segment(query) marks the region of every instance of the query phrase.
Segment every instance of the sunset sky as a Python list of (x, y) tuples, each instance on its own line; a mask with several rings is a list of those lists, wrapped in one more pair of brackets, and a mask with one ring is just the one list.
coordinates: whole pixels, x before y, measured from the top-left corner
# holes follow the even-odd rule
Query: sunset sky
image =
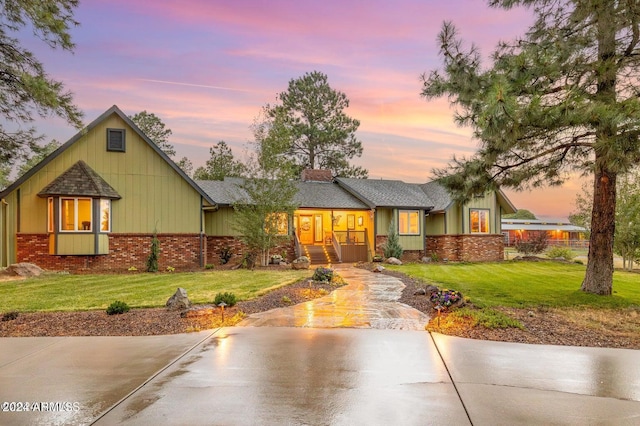
[[(524, 8), (507, 11), (491, 9), (481, 0), (312, 1), (278, 0), (261, 1), (161, 0), (84, 0), (74, 15), (81, 25), (71, 32), (76, 46), (74, 53), (51, 50), (25, 31), (20, 41), (34, 51), (52, 77), (65, 83), (88, 123), (114, 104), (130, 116), (143, 110), (157, 114), (173, 132), (170, 142), (175, 146), (179, 157), (188, 156), (196, 167), (205, 164), (211, 144), (224, 139), (239, 158), (252, 137), (250, 126), (264, 104), (276, 102), (276, 95), (286, 89), (289, 81), (315, 69), (328, 75), (330, 86), (345, 93), (351, 102), (347, 114), (361, 122), (357, 136), (363, 143), (364, 155), (353, 162), (368, 169), (370, 178), (399, 179), (416, 184), (430, 180), (432, 168), (445, 166), (452, 155), (471, 155), (477, 147), (469, 129), (456, 127), (447, 98), (428, 102), (420, 97), (422, 73), (441, 67), (436, 38), (444, 20), (454, 21), (464, 39), (476, 43), (487, 57), (497, 42), (523, 34), (532, 18)], [(545, 188), (530, 192), (505, 191), (516, 207), (529, 209), (540, 216), (568, 216), (581, 183), (573, 179), (561, 188)], [(53, 118), (35, 123), (39, 131), (64, 143), (77, 132), (60, 120)]]

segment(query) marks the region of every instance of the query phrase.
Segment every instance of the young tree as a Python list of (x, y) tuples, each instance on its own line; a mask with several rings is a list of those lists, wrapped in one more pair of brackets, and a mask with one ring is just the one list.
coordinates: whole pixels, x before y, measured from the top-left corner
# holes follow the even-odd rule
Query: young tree
[(186, 157), (183, 157), (178, 161), (176, 163), (180, 169), (181, 169), (190, 177), (194, 176), (193, 175), (193, 165), (191, 161)]
[(590, 235), (591, 218), (593, 207), (593, 183), (584, 183), (581, 188), (581, 191), (577, 193), (574, 203), (576, 209), (569, 214), (569, 221), (573, 224), (584, 228), (588, 231), (586, 234), (588, 238)]
[(72, 94), (66, 90), (61, 82), (52, 79), (47, 75), (41, 62), (15, 38), (10, 35), (30, 31), (51, 47), (70, 51), (74, 48), (69, 31), (79, 23), (73, 19), (73, 13), (78, 4), (78, 0), (53, 0), (44, 2), (21, 0), (3, 1), (0, 10), (0, 113), (5, 120), (5, 124), (0, 124), (0, 164), (4, 167), (21, 158), (42, 139), (36, 132), (35, 128), (21, 129), (21, 124), (33, 122), (35, 114), (43, 118), (55, 115), (62, 118), (78, 129), (82, 128), (82, 114), (72, 102)]
[(239, 161), (235, 160), (232, 150), (224, 141), (220, 141), (210, 148), (210, 157), (206, 162), (206, 166), (197, 168), (194, 174), (194, 179), (203, 180), (224, 180), (225, 177), (241, 177), (245, 176), (247, 169), (245, 165)]
[(452, 23), (445, 23), (439, 37), (445, 72), (434, 71), (423, 76), (424, 84), (422, 95), (428, 99), (447, 95), (458, 109), (456, 119), (458, 123), (471, 126), (482, 147), (472, 158), (454, 159), (450, 168), (436, 171), (443, 183), (462, 202), (477, 193), (501, 187), (523, 188), (562, 184), (570, 171), (593, 175), (593, 205), (588, 263), (582, 289), (587, 292), (609, 296), (612, 292), (613, 252), (617, 175), (625, 172), (640, 160), (640, 106), (638, 84), (640, 73), (639, 35), (640, 3), (633, 1), (614, 0), (602, 1), (572, 0), (489, 0), (490, 6), (506, 8), (521, 5), (533, 8), (536, 19), (524, 38), (512, 43), (501, 43), (493, 55), (491, 68), (482, 69), (480, 56), (476, 47), (465, 50)]
[(153, 141), (165, 154), (171, 158), (175, 156), (176, 152), (173, 145), (169, 143), (169, 138), (172, 134), (172, 130), (166, 127), (165, 123), (157, 116), (153, 113), (149, 113), (145, 110), (129, 117), (147, 137)]
[[(329, 86), (327, 75), (317, 71), (313, 71), (289, 82), (288, 89), (278, 95), (279, 104), (265, 106), (267, 122), (264, 127), (280, 135), (287, 134), (287, 139), (278, 139), (274, 147), (265, 148), (266, 151), (278, 152), (279, 157), (295, 163), (298, 171), (309, 168), (330, 169), (335, 176), (352, 177), (367, 177), (367, 170), (359, 166), (353, 166), (348, 162), (355, 157), (361, 157), (363, 150), (361, 142), (356, 139), (355, 133), (361, 122), (346, 115), (344, 111), (349, 105), (349, 101), (344, 93), (334, 90)], [(274, 138), (265, 137), (260, 139), (266, 143), (275, 142)]]

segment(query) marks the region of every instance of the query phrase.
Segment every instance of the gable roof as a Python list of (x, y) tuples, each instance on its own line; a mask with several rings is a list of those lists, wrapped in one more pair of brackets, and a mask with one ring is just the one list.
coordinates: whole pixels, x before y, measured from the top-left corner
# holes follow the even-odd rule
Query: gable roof
[[(345, 209), (368, 209), (367, 205), (333, 182), (299, 182), (295, 182), (297, 191), (294, 197), (294, 203), (301, 208), (322, 208)], [(229, 206), (238, 201), (249, 201), (249, 195), (243, 190), (241, 186), (245, 180), (239, 178), (225, 178), (225, 181), (209, 181), (197, 180), (196, 183), (219, 205), (225, 205)]]
[(54, 159), (64, 152), (68, 148), (83, 137), (85, 134), (97, 126), (111, 115), (115, 114), (124, 121), (144, 141), (159, 155), (191, 186), (210, 204), (215, 205), (212, 199), (188, 176), (152, 141), (144, 134), (132, 120), (128, 117), (115, 105), (114, 105), (106, 111), (84, 128), (77, 133), (69, 140), (52, 153), (5, 189), (0, 192), (0, 198), (3, 198), (21, 185)]
[(121, 197), (114, 188), (109, 185), (103, 178), (85, 163), (84, 161), (80, 160), (60, 175), (39, 192), (38, 196), (42, 197), (59, 195), (62, 196), (84, 196), (116, 199), (120, 199)]
[(448, 209), (453, 202), (452, 198), (447, 189), (436, 181), (432, 181), (421, 185), (422, 190), (429, 195), (430, 199), (434, 201), (434, 206), (433, 211), (444, 211)]
[(421, 187), (419, 184), (411, 184), (396, 180), (359, 179), (357, 178), (336, 178), (336, 182), (356, 197), (365, 203), (371, 208), (384, 207), (416, 208), (429, 210), (433, 208), (434, 203)]

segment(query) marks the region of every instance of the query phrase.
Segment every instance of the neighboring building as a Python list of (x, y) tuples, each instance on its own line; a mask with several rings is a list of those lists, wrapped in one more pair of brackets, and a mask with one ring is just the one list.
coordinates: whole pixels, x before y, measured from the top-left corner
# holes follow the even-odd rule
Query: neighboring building
[[(144, 269), (153, 234), (157, 233), (161, 246), (160, 268), (194, 269), (219, 262), (221, 251), (231, 250), (236, 256), (242, 256), (243, 248), (233, 227), (233, 205), (239, 193), (239, 179), (194, 182), (183, 172), (115, 105), (0, 194), (2, 205), (0, 211), (1, 265), (17, 262), (32, 262), (51, 270), (123, 270), (133, 267)], [(411, 184), (395, 180), (332, 178), (329, 171), (307, 169), (301, 177), (295, 201), (299, 206), (292, 218), (283, 217), (282, 232), (292, 235), (292, 244), (278, 249), (278, 253), (285, 252), (289, 260), (300, 254), (323, 254), (316, 262), (334, 261), (349, 262), (370, 260), (374, 254), (379, 253), (391, 226), (397, 231), (407, 260), (429, 256), (451, 260), (483, 261), (503, 259), (503, 240), (500, 217), (516, 210), (502, 192), (489, 193), (464, 205), (453, 201), (438, 183)]]
[(587, 236), (587, 231), (585, 228), (571, 224), (567, 219), (553, 218), (540, 220), (522, 219), (510, 219), (502, 218), (502, 229), (506, 246), (511, 246), (518, 240), (526, 240), (533, 236), (543, 232), (547, 234), (548, 244), (554, 246), (567, 246), (577, 248), (584, 247), (588, 247), (589, 242)]

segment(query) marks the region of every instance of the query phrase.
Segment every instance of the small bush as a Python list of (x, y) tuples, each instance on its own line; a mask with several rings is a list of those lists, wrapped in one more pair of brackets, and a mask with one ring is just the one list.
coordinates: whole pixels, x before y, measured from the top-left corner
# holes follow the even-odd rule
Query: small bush
[(3, 314), (0, 320), (1, 321), (5, 322), (6, 321), (11, 321), (17, 319), (19, 315), (19, 313), (15, 311), (10, 311), (12, 312), (7, 312)]
[(220, 250), (220, 252), (219, 257), (222, 265), (228, 263), (232, 256), (233, 255), (230, 247), (225, 247)]
[(331, 282), (333, 278), (333, 270), (330, 268), (320, 267), (316, 268), (316, 269), (312, 278), (315, 281), (320, 281)]
[(292, 302), (292, 300), (287, 296), (283, 296), (282, 301), (283, 303), (287, 304), (291, 304)]
[(548, 238), (546, 232), (539, 232), (538, 234), (530, 237), (526, 240), (520, 239), (514, 242), (514, 248), (520, 253), (524, 254), (525, 256), (542, 253), (547, 247), (548, 243)]
[(109, 315), (122, 314), (127, 312), (131, 309), (130, 308), (125, 302), (115, 300), (107, 309), (106, 312)]
[(400, 259), (403, 253), (403, 249), (399, 241), (399, 236), (393, 223), (389, 227), (388, 233), (387, 240), (381, 247), (383, 251), (385, 259), (386, 258), (394, 257)]
[(209, 270), (214, 269), (214, 264), (209, 263), (205, 265), (205, 269)]
[(571, 249), (567, 247), (561, 247), (555, 246), (550, 249), (546, 254), (551, 259), (561, 258), (567, 261), (572, 261), (575, 256)]
[(222, 301), (223, 302), (229, 307), (233, 306), (237, 303), (237, 299), (235, 293), (225, 292), (223, 293), (219, 293), (215, 296), (214, 303), (215, 305), (219, 305)]

